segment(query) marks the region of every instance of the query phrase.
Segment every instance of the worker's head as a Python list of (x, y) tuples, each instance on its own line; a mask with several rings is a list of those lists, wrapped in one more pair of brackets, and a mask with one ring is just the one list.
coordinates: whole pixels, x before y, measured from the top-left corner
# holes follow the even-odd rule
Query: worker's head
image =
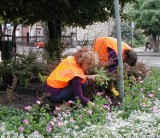
[(75, 58), (77, 64), (83, 68), (83, 70), (87, 70), (90, 69), (99, 64), (98, 56), (96, 52), (91, 49), (87, 48), (83, 48), (79, 50), (74, 54)]
[(135, 65), (137, 61), (137, 55), (135, 51), (131, 50), (126, 50), (124, 53), (124, 62), (128, 63), (127, 64), (131, 66), (135, 66)]

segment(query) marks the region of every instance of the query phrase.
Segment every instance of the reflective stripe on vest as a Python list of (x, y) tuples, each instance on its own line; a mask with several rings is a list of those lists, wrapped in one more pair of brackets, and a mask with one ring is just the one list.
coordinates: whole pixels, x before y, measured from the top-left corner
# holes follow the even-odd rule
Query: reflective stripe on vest
[(82, 68), (77, 65), (75, 60), (73, 56), (70, 56), (66, 58), (62, 61), (60, 63), (55, 70), (51, 73), (47, 79), (47, 85), (48, 85), (54, 88), (63, 88), (69, 85), (69, 81), (73, 79), (76, 76), (80, 77), (81, 79), (82, 77), (82, 82), (80, 83), (84, 83), (86, 81), (85, 77), (86, 79), (84, 72)]

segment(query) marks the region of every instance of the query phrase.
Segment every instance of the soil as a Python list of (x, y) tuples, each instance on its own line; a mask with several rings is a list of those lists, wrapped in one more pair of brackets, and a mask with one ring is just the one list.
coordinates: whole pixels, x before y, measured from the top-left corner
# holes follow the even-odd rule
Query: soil
[(36, 97), (32, 95), (28, 95), (20, 94), (16, 92), (13, 94), (13, 97), (10, 103), (7, 99), (7, 96), (5, 92), (1, 92), (0, 95), (0, 104), (13, 107), (16, 108), (24, 110), (24, 109), (26, 106), (30, 106), (36, 103), (36, 99), (37, 99)]
[[(45, 104), (49, 104), (51, 108), (53, 108), (54, 110), (55, 105), (50, 101), (49, 101), (45, 95), (45, 92), (41, 85), (33, 85), (31, 88), (17, 87), (15, 91), (12, 96), (11, 102), (10, 103), (7, 99), (7, 95), (5, 91), (0, 91), (0, 105), (4, 105), (19, 109), (21, 109), (25, 111), (25, 107), (28, 106), (33, 106), (31, 105), (36, 104), (36, 101), (39, 100)], [(91, 100), (93, 100), (93, 98), (96, 92), (95, 93), (95, 88), (93, 84), (90, 84), (87, 90), (88, 91), (84, 91), (84, 95)], [(114, 103), (114, 105), (118, 102), (114, 100), (116, 99), (112, 99)]]
[[(10, 103), (7, 98), (8, 97), (5, 91), (0, 91), (0, 104), (3, 105), (9, 106), (15, 108), (24, 110), (26, 106), (31, 106), (36, 103), (37, 100), (41, 100), (42, 102), (42, 98), (44, 94), (45, 94), (43, 89), (39, 86), (36, 85), (34, 89), (33, 87), (31, 88), (27, 88), (21, 87), (15, 88), (17, 89), (13, 92), (12, 96), (11, 101)], [(53, 104), (48, 100), (46, 99), (48, 98), (43, 98), (44, 105), (45, 104)]]

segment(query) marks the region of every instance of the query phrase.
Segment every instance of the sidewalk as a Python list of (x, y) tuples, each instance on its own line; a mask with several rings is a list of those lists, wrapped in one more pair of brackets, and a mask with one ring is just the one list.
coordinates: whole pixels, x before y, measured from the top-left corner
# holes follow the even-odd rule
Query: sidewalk
[[(150, 66), (156, 66), (160, 68), (160, 48), (159, 46), (159, 51), (158, 53), (154, 52), (153, 53), (153, 48), (151, 51), (147, 50), (149, 51), (144, 51), (145, 47), (140, 47), (138, 48), (133, 48), (136, 53), (137, 53), (138, 57), (138, 62), (143, 62), (149, 65)], [(66, 51), (65, 52), (64, 54), (63, 52), (64, 55), (67, 54), (68, 51), (70, 52), (72, 52), (70, 51), (75, 52), (76, 48), (72, 48), (72, 50), (70, 49)], [(28, 47), (24, 47), (23, 51), (24, 50), (28, 51)], [(0, 63), (1, 61), (1, 50), (0, 52)], [(19, 49), (17, 51), (21, 49), (19, 47)], [(20, 52), (22, 52), (21, 50)]]
[(160, 46), (159, 49), (158, 53), (154, 52), (153, 53), (153, 48), (151, 51), (147, 49), (147, 51), (144, 51), (145, 47), (141, 47), (137, 48), (133, 48), (135, 52), (139, 55), (148, 56), (160, 56)]
[(133, 48), (136, 53), (137, 53), (138, 57), (138, 62), (143, 62), (150, 66), (155, 66), (160, 67), (160, 46), (159, 49), (158, 53), (154, 52), (153, 53), (153, 48), (150, 52), (149, 50), (145, 51), (144, 52), (145, 47), (141, 47), (137, 48)]

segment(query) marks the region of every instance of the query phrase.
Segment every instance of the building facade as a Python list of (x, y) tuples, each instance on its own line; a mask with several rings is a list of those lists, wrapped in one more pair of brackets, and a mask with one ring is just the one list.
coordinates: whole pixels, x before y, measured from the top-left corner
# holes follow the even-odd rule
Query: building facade
[[(67, 41), (71, 41), (69, 42), (72, 46), (77, 45), (82, 45), (86, 43), (88, 43), (89, 44), (93, 42), (95, 38), (103, 36), (110, 36), (112, 31), (112, 29), (115, 23), (114, 24), (114, 20), (109, 20), (108, 22), (100, 23), (94, 23), (96, 24), (86, 26), (86, 28), (84, 29), (80, 27), (69, 27), (65, 28), (62, 32), (62, 37), (67, 38)], [(37, 41), (47, 41), (46, 35), (47, 37), (48, 33), (48, 30), (46, 29), (47, 24), (40, 22), (38, 22), (31, 26), (28, 26), (18, 25), (16, 31), (16, 42), (19, 43), (33, 43)], [(7, 34), (11, 34), (13, 28), (10, 25), (6, 31)]]

